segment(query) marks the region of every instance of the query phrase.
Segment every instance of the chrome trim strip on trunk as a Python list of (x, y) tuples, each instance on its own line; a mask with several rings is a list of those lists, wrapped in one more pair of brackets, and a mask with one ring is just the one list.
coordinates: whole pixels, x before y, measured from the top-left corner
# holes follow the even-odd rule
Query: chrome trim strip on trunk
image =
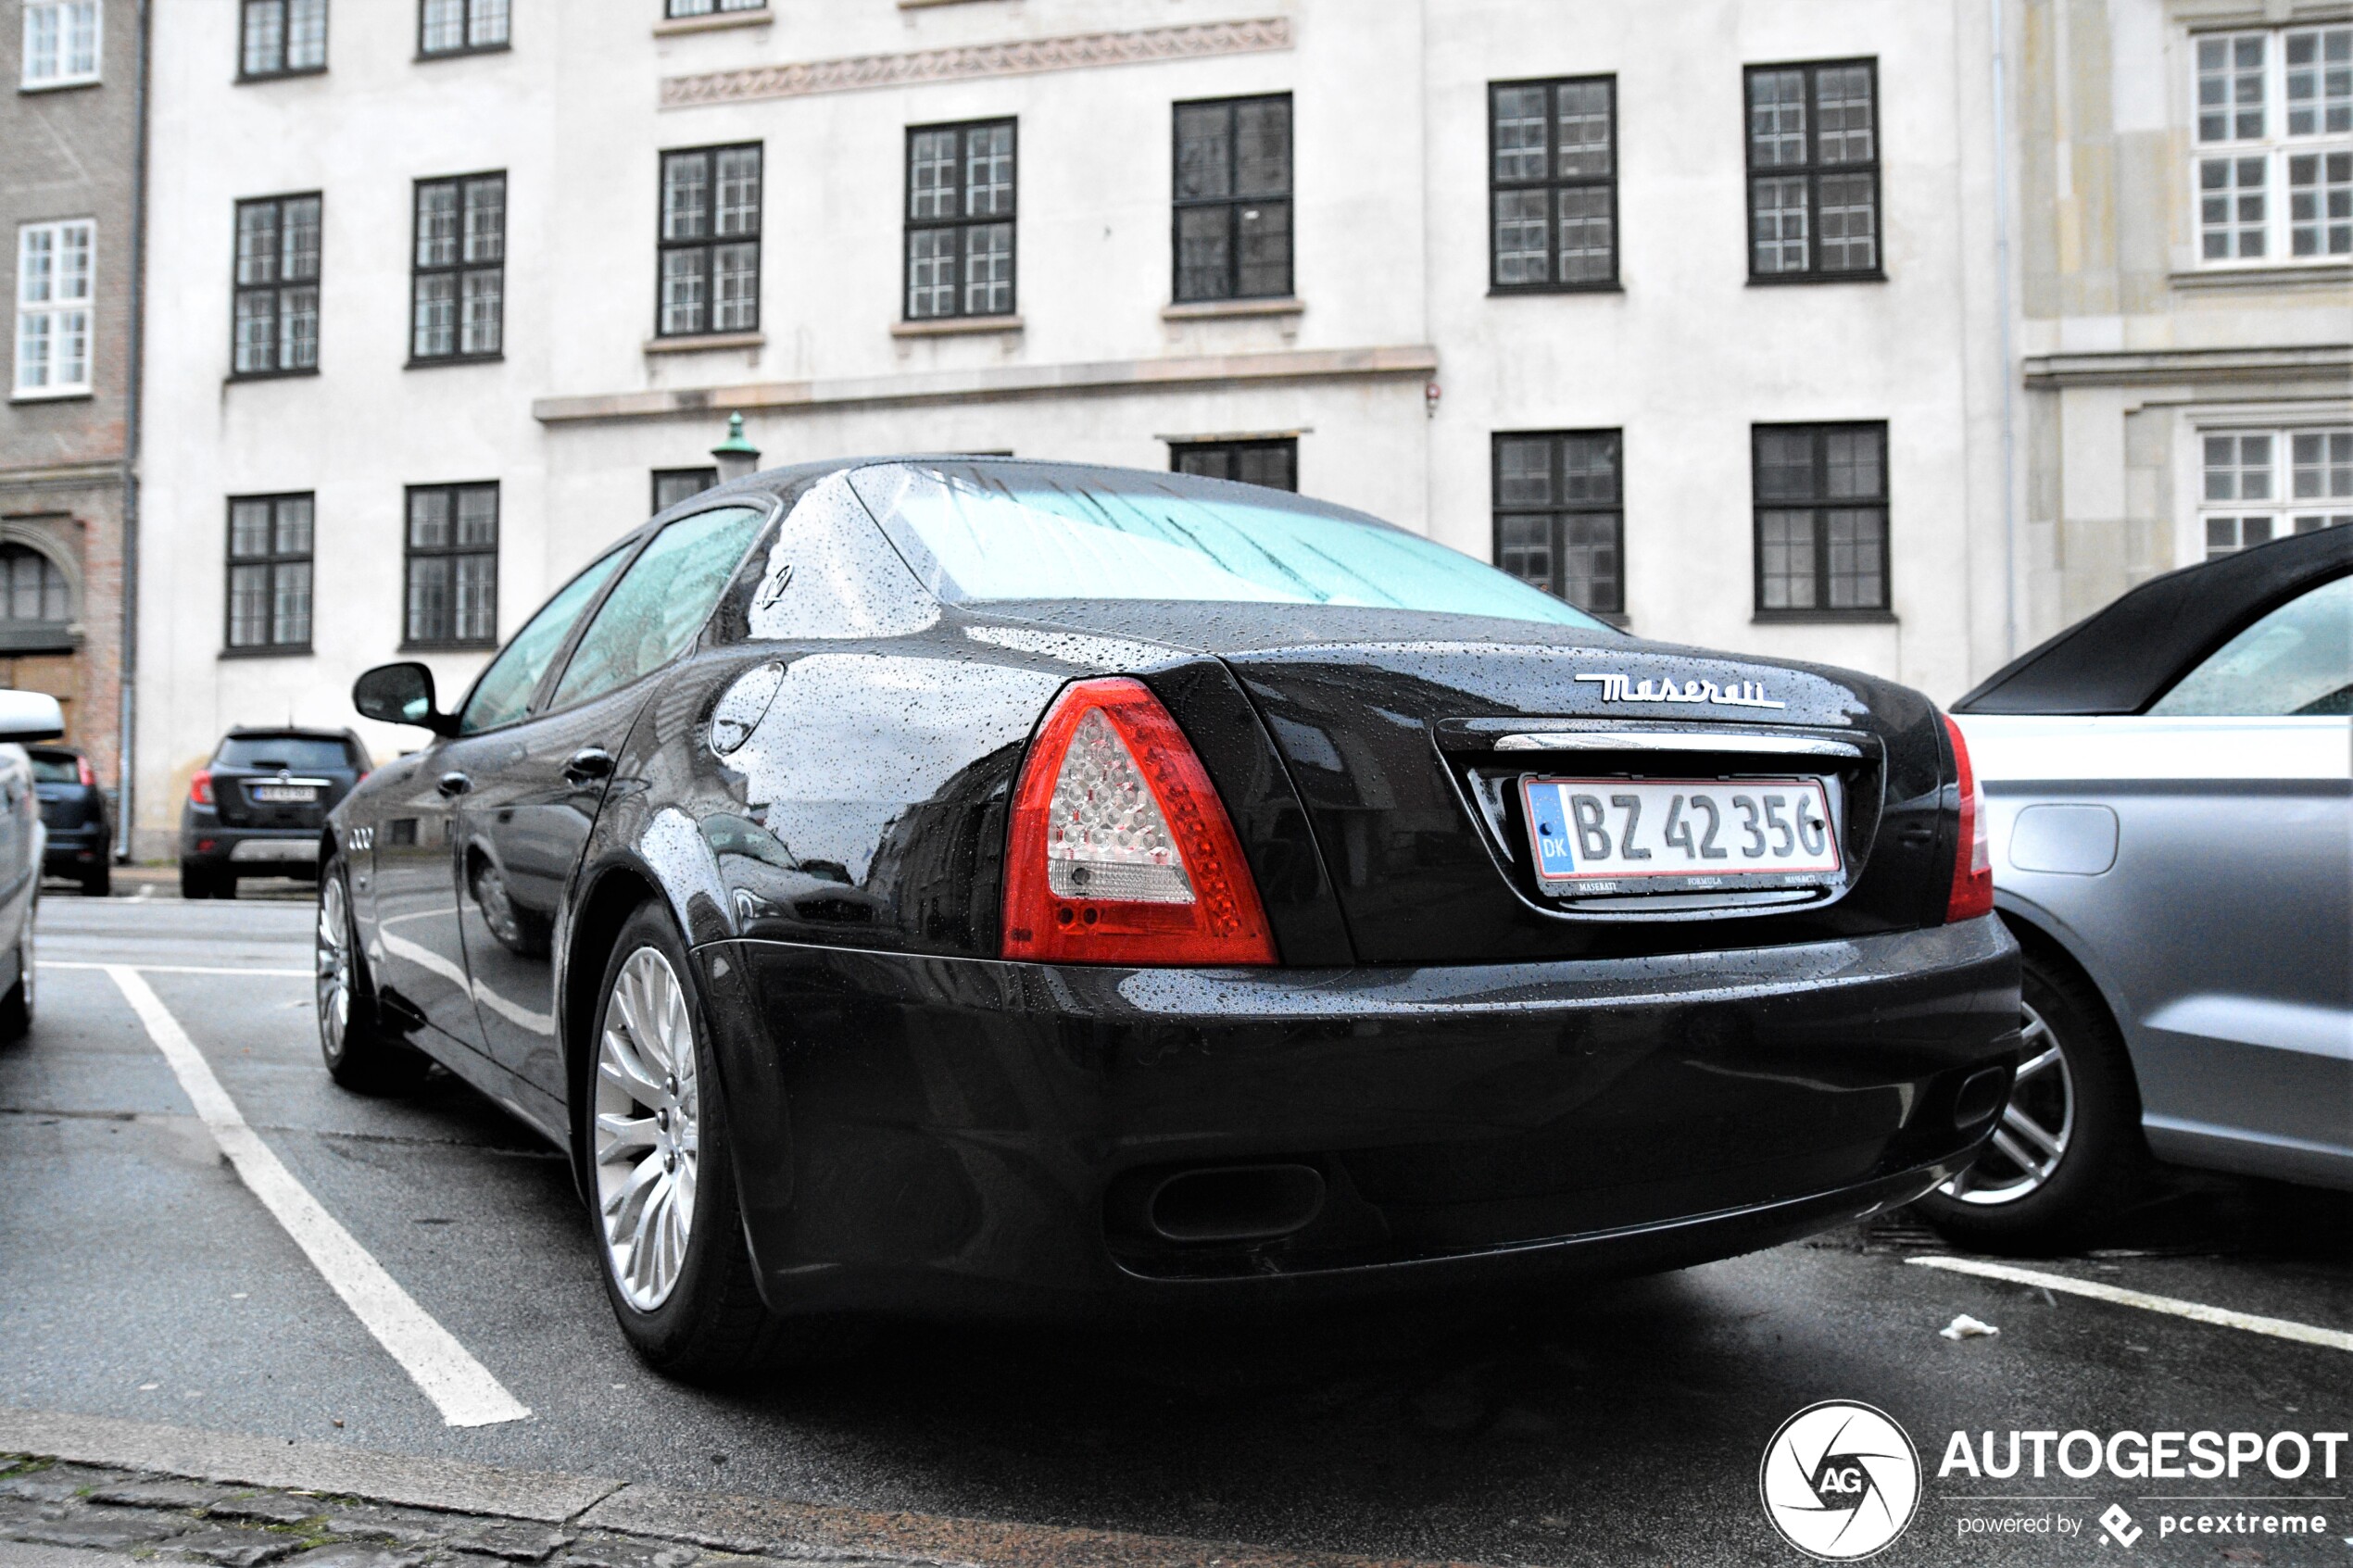
[(1807, 736), (1678, 732), (1612, 731), (1593, 732), (1508, 734), (1496, 738), (1492, 749), (1503, 752), (1563, 751), (1630, 751), (1732, 753), (1786, 757), (1796, 756), (1862, 758), (1863, 750), (1853, 743)]

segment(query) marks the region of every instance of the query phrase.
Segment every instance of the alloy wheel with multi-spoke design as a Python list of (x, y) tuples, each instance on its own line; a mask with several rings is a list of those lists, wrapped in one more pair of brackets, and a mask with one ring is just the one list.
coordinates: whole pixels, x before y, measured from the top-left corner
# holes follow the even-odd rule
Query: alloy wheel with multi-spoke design
[(315, 1000), (322, 1047), (331, 1062), (340, 1057), (347, 1039), (351, 1016), (353, 967), (347, 900), (342, 878), (331, 872), (321, 880), (315, 947)]
[(2018, 1202), (2041, 1189), (2057, 1171), (2076, 1132), (2076, 1095), (2071, 1071), (2057, 1036), (2033, 1006), (2022, 1003), (2021, 1061), (1994, 1134), (1974, 1165), (1937, 1189), (1944, 1196), (1968, 1204), (1989, 1208)]
[(593, 1148), (602, 1235), (613, 1280), (626, 1301), (639, 1311), (653, 1311), (671, 1296), (684, 1268), (694, 1218), (700, 1137), (698, 1087), (693, 1027), (686, 993), (666, 958), (653, 947), (633, 951), (615, 976), (600, 1029), (594, 1099)]

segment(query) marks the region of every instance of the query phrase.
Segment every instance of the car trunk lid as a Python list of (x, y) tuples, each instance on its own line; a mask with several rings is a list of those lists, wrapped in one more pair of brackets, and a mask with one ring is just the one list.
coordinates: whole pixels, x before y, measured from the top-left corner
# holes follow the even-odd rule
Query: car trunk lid
[[(1936, 858), (1943, 766), (1933, 709), (1914, 693), (1842, 672), (1651, 646), (1592, 647), (1492, 637), (1454, 641), (1418, 639), (1233, 650), (1224, 656), (1269, 728), (1313, 825), (1358, 959), (1370, 962), (1451, 962), (1694, 950), (1931, 924), (1950, 860)], [(1718, 801), (1761, 797), (1762, 780), (1786, 803), (1818, 799), (1832, 831), (1834, 869), (1766, 876), (1741, 873), (1548, 884), (1530, 834), (1531, 784), (1582, 779), (1598, 800), (1684, 804), (1679, 782)]]

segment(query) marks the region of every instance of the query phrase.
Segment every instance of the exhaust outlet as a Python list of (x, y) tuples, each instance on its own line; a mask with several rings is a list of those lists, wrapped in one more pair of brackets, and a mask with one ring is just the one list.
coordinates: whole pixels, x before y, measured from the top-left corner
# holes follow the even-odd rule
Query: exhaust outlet
[(1273, 1239), (1297, 1232), (1313, 1222), (1323, 1208), (1327, 1187), (1319, 1171), (1299, 1162), (1194, 1170), (1168, 1176), (1154, 1188), (1145, 1206), (1146, 1221), (1153, 1232), (1165, 1240), (1185, 1243), (1239, 1242)]

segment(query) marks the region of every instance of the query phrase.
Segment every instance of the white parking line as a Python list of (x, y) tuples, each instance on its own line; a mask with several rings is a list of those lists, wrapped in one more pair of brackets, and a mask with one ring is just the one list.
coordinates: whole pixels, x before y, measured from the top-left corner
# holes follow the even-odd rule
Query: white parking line
[(103, 966), (140, 1019), (217, 1143), (242, 1178), (363, 1324), (454, 1426), (476, 1426), (525, 1419), (531, 1414), (346, 1232), (291, 1174), (246, 1122), (176, 1020), (132, 965)]
[(120, 968), (129, 968), (146, 972), (216, 975), (256, 975), (315, 979), (312, 970), (288, 968), (199, 966), (158, 964), (119, 965), (102, 962), (37, 960), (38, 967), (45, 969), (96, 971), (111, 972)]
[(2353, 1351), (2353, 1333), (2314, 1326), (2287, 1320), (2256, 1315), (2065, 1275), (1969, 1259), (1942, 1256), (1912, 1256), (1905, 1261), (1914, 1265), (2072, 1294), (2261, 1335), (2347, 1351)]

